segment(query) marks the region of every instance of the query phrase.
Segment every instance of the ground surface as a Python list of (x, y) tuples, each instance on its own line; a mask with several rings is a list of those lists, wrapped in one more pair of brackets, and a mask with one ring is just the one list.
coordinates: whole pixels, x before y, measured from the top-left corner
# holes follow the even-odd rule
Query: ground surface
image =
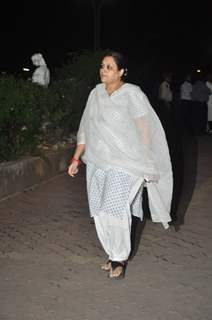
[[(181, 214), (185, 221), (177, 233), (173, 227), (166, 231), (160, 224), (154, 224), (149, 220), (144, 224), (137, 225), (133, 258), (129, 263), (125, 279), (121, 281), (108, 280), (106, 273), (100, 270), (99, 265), (105, 261), (105, 256), (97, 238), (94, 225), (90, 221), (86, 194), (84, 168), (76, 178), (72, 179), (65, 174), (60, 175), (42, 185), (0, 202), (0, 320), (116, 320), (212, 320), (212, 314), (212, 205), (212, 137), (199, 137), (197, 145), (197, 174), (195, 178), (195, 187), (193, 191), (188, 179), (184, 185), (184, 204), (181, 200)], [(187, 167), (185, 177), (194, 159), (190, 157), (185, 162)]]

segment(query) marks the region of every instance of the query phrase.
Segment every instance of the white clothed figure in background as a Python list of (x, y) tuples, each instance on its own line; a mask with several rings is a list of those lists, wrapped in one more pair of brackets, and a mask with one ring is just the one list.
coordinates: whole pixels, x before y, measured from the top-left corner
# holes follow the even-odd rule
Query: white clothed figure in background
[(180, 113), (183, 124), (184, 124), (187, 126), (189, 125), (191, 121), (192, 107), (192, 101), (191, 97), (192, 89), (191, 76), (188, 74), (187, 74), (183, 83), (181, 84), (180, 89), (180, 106), (181, 108)]
[(170, 125), (172, 109), (173, 97), (173, 93), (171, 88), (172, 76), (171, 74), (164, 74), (163, 77), (164, 80), (161, 83), (159, 87), (159, 90), (158, 95), (159, 101), (160, 117), (163, 124), (166, 127)]
[(210, 93), (207, 104), (208, 108), (208, 116), (207, 114), (208, 127), (207, 129), (208, 133), (212, 134), (212, 74), (209, 74), (206, 83), (207, 88), (210, 90)]
[(173, 95), (172, 91), (170, 87), (171, 81), (171, 75), (169, 74), (165, 74), (164, 77), (164, 81), (160, 84), (159, 89), (159, 99), (161, 100), (169, 106), (173, 99)]
[(180, 89), (180, 98), (182, 102), (182, 100), (185, 101), (191, 101), (192, 86), (191, 81), (191, 77), (190, 75), (186, 75), (184, 82), (181, 84)]
[(44, 87), (48, 87), (50, 80), (50, 73), (42, 54), (38, 53), (35, 53), (31, 58), (33, 65), (37, 66), (37, 67), (33, 74), (32, 78), (32, 82), (35, 83), (36, 83)]

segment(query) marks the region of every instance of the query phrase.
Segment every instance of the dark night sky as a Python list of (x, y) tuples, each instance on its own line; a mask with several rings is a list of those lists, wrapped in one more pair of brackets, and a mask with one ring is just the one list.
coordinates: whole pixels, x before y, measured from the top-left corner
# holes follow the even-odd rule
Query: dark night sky
[[(114, 0), (111, 5), (103, 5), (102, 10), (101, 47), (104, 49), (109, 48), (122, 51), (132, 58), (140, 62), (153, 59), (157, 64), (165, 65), (176, 68), (185, 69), (189, 67), (195, 67), (211, 68), (212, 55), (211, 10), (210, 1), (198, 1), (191, 4), (187, 1), (174, 1), (166, 2), (160, 1)], [(81, 49), (93, 49), (93, 23), (91, 1), (81, 0), (60, 0), (55, 2), (46, 0), (42, 1), (20, 1), (15, 4), (9, 0), (1, 10), (0, 31), (1, 41), (0, 66), (2, 71), (14, 71), (23, 64), (31, 66), (30, 56), (36, 52), (41, 52), (50, 68), (61, 64), (66, 57), (66, 53)], [(79, 3), (85, 2), (85, 5), (79, 5)]]

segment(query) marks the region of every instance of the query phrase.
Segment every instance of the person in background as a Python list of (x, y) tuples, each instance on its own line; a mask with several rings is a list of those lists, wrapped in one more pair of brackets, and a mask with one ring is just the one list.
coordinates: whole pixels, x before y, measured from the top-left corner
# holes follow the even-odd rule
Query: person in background
[(209, 98), (210, 92), (209, 88), (206, 85), (201, 74), (200, 74), (196, 76), (196, 80), (193, 85), (192, 88), (191, 96), (192, 100), (192, 126), (194, 134), (199, 135), (203, 135), (207, 133), (207, 103)]
[(170, 73), (167, 73), (163, 75), (163, 80), (159, 86), (159, 90), (158, 95), (160, 107), (160, 111), (162, 123), (166, 126), (169, 124), (171, 116), (171, 106), (173, 99), (173, 93), (171, 88), (172, 76)]
[(191, 98), (192, 88), (191, 77), (188, 73), (188, 76), (187, 74), (184, 81), (181, 85), (180, 88), (180, 105), (181, 115), (181, 119), (183, 119), (183, 124), (184, 126), (188, 126), (190, 122), (191, 106)]
[(212, 73), (210, 73), (207, 78), (206, 85), (207, 87), (210, 91), (210, 93), (207, 104), (208, 108), (207, 123), (208, 124), (207, 127), (207, 132), (210, 134), (212, 134)]
[(101, 83), (96, 86), (90, 93), (80, 124), (77, 136), (77, 144), (68, 172), (71, 177), (75, 176), (79, 170), (80, 158), (86, 165), (87, 190), (90, 213), (94, 220), (98, 237), (108, 257), (108, 261), (100, 267), (107, 272), (110, 279), (120, 279), (124, 277), (127, 263), (131, 250), (131, 235), (132, 215), (143, 218), (142, 205), (142, 196), (144, 185), (147, 189), (151, 215), (153, 222), (161, 222), (165, 228), (169, 228), (173, 183), (172, 167), (165, 133), (157, 116), (150, 104), (147, 97), (138, 86), (125, 82), (128, 70), (125, 57), (121, 53), (113, 52), (108, 52), (101, 61), (100, 72)]

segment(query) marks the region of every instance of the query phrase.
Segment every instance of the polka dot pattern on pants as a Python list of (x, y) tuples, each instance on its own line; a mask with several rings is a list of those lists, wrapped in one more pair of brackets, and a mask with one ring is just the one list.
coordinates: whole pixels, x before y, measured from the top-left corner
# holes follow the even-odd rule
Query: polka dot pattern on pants
[(110, 168), (104, 169), (96, 168), (94, 164), (90, 163), (87, 163), (87, 184), (88, 196), (90, 212), (91, 216), (97, 215), (102, 212), (110, 214), (121, 218), (125, 210), (124, 210), (129, 201), (130, 192), (133, 186), (136, 182), (138, 178), (127, 173), (124, 170), (115, 168)]

